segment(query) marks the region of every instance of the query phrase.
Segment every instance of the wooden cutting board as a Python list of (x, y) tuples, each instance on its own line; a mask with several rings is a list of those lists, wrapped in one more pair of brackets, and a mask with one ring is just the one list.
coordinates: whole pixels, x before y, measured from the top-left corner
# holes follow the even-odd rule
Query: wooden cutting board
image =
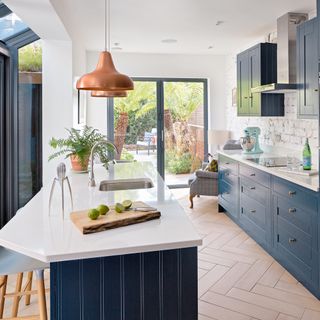
[(71, 213), (70, 216), (71, 220), (80, 231), (84, 234), (89, 234), (107, 230), (121, 227), (133, 224), (141, 223), (147, 221), (160, 218), (161, 214), (159, 211), (132, 211), (133, 208), (144, 207), (151, 207), (143, 202), (133, 202), (132, 208), (127, 210), (122, 213), (117, 213), (114, 209), (114, 207), (111, 207), (109, 212), (105, 215), (99, 216), (98, 220), (92, 220), (88, 217), (88, 213), (89, 209), (81, 211), (76, 211)]

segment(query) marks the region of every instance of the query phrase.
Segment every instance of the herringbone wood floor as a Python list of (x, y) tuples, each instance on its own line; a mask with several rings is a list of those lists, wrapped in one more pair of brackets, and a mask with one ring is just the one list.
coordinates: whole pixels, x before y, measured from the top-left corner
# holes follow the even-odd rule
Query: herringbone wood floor
[(195, 198), (194, 209), (188, 209), (187, 190), (180, 189), (172, 191), (184, 208), (198, 232), (200, 233), (203, 239), (203, 246), (199, 248), (199, 267), (198, 271), (199, 283), (199, 320), (254, 320), (258, 319), (265, 320), (320, 320), (320, 302), (254, 241), (224, 214), (217, 212), (217, 198), (211, 197)]
[[(199, 268), (198, 272), (199, 282), (199, 320), (320, 320), (320, 302), (258, 245), (244, 232), (224, 214), (217, 212), (217, 199), (212, 197), (195, 198), (195, 206), (193, 210), (189, 209), (188, 190), (184, 189), (177, 189), (172, 191), (183, 207), (203, 239), (203, 246), (199, 248)], [(32, 297), (30, 306), (26, 307), (22, 304), (20, 315), (35, 314), (37, 310), (36, 298)], [(12, 307), (10, 301), (7, 306), (7, 315)], [(14, 278), (11, 278), (10, 285), (14, 290)]]

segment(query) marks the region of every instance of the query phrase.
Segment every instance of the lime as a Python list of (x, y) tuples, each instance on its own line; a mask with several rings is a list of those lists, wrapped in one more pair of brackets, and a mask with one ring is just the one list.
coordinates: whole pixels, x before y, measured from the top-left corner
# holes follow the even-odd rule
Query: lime
[(132, 201), (130, 200), (125, 200), (122, 202), (122, 206), (123, 205), (125, 209), (129, 209), (132, 205)]
[(125, 208), (124, 207), (121, 203), (116, 203), (115, 206), (115, 210), (117, 213), (121, 213), (124, 212)]
[(106, 213), (110, 210), (108, 206), (103, 204), (102, 204), (98, 206), (97, 209), (99, 211), (100, 215), (106, 215)]
[(91, 220), (96, 220), (99, 216), (100, 214), (98, 210), (96, 209), (91, 209), (90, 211), (89, 209), (88, 216)]

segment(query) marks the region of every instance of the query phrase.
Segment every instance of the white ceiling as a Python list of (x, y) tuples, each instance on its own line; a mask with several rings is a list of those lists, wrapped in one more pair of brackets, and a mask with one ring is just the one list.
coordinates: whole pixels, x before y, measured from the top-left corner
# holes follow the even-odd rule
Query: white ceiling
[[(125, 52), (166, 53), (195, 53), (224, 54), (233, 52), (241, 48), (272, 31), (276, 29), (276, 18), (287, 12), (310, 12), (315, 10), (317, 0), (166, 0), (111, 0), (111, 34), (112, 42), (118, 42)], [(72, 39), (76, 38), (87, 50), (102, 50), (104, 41), (104, 0), (50, 0), (61, 18)], [(170, 44), (160, 43), (165, 38), (177, 39), (178, 43)], [(223, 21), (222, 25), (216, 26), (218, 20)], [(213, 45), (213, 49), (207, 48)]]

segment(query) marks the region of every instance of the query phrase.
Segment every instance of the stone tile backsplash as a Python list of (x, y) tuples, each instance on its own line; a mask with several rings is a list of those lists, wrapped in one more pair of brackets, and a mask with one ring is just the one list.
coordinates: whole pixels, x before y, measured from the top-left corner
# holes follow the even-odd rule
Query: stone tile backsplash
[(236, 87), (236, 56), (230, 56), (227, 65), (227, 108), (226, 112), (227, 120), (227, 129), (231, 131), (234, 138), (238, 138), (243, 135), (243, 129), (248, 126), (257, 126), (261, 128), (260, 143), (266, 145), (278, 148), (279, 147), (301, 151), (306, 137), (309, 138), (311, 148), (315, 151), (318, 145), (318, 120), (303, 120), (297, 119), (297, 93), (285, 94), (285, 117), (237, 117), (237, 108), (232, 105), (232, 88)]

